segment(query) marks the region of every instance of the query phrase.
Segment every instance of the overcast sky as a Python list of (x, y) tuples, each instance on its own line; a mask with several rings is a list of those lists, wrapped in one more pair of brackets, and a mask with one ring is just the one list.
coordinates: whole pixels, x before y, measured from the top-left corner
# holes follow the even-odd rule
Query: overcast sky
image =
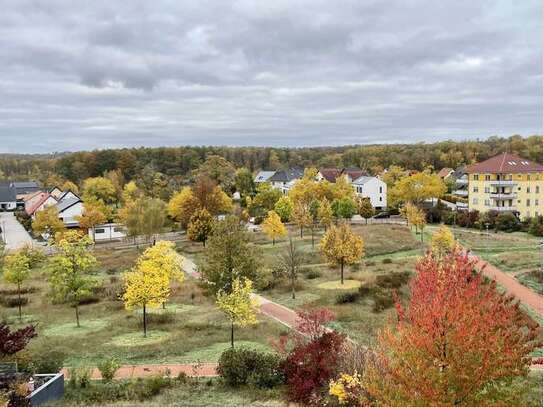
[(77, 0), (0, 0), (0, 152), (44, 152), (129, 146), (194, 145), (259, 145), (292, 146), (408, 142), (543, 133), (543, 1), (458, 1), (398, 1), (204, 0), (81, 1)]

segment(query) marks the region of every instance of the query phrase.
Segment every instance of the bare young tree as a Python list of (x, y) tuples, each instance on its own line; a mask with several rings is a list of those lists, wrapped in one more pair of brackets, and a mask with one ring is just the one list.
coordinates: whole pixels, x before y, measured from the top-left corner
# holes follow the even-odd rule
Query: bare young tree
[(279, 266), (282, 272), (289, 278), (291, 285), (292, 295), (292, 299), (295, 299), (295, 286), (297, 279), (299, 270), (303, 262), (303, 252), (296, 247), (293, 241), (291, 236), (289, 236), (289, 242), (284, 251), (279, 257)]

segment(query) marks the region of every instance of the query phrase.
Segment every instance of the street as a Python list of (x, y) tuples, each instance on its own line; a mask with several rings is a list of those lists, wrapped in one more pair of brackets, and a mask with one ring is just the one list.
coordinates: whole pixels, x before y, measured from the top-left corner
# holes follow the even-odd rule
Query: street
[(6, 244), (6, 250), (14, 250), (22, 247), (26, 245), (33, 245), (33, 240), (29, 234), (17, 220), (12, 212), (0, 212), (0, 227), (2, 230), (2, 239)]

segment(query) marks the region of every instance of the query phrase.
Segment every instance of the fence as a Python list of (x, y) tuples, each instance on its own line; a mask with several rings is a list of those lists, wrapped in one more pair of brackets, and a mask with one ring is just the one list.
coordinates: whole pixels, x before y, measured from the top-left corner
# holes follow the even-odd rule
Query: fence
[(57, 374), (38, 374), (33, 376), (35, 380), (45, 379), (45, 383), (40, 386), (31, 393), (27, 398), (29, 400), (32, 407), (38, 407), (52, 401), (58, 400), (62, 398), (64, 394), (64, 376), (61, 372)]

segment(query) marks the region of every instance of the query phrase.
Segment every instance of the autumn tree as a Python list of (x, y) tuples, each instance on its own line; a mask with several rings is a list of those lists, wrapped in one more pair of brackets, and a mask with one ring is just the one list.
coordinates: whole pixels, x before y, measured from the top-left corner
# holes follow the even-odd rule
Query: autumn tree
[(255, 192), (255, 185), (252, 173), (246, 168), (242, 167), (237, 170), (235, 174), (235, 178), (234, 181), (236, 189), (242, 197), (247, 196), (252, 196)]
[(286, 236), (287, 232), (286, 228), (281, 221), (281, 219), (278, 214), (274, 211), (269, 211), (268, 215), (262, 224), (262, 228), (265, 234), (272, 240), (274, 246), (275, 244), (275, 239), (281, 237)]
[(341, 219), (339, 218), (347, 219), (351, 219), (358, 211), (356, 203), (352, 198), (348, 197), (343, 198), (334, 200), (331, 205), (333, 214), (336, 219)]
[(312, 217), (309, 208), (309, 204), (298, 203), (294, 205), (293, 213), (292, 217), (294, 222), (300, 229), (300, 237), (303, 238), (303, 229), (311, 226), (312, 222)]
[(121, 196), (121, 201), (122, 201), (124, 205), (126, 205), (134, 201), (142, 196), (142, 192), (134, 181), (130, 181), (124, 185), (123, 190)]
[(406, 308), (397, 300), (397, 318), (379, 333), (378, 360), (367, 372), (365, 380), (366, 388), (378, 405), (397, 406), (413, 405), (452, 406), (498, 406), (521, 405), (516, 399), (519, 389), (511, 388), (511, 381), (515, 378), (527, 376), (531, 359), (530, 353), (539, 345), (537, 339), (539, 327), (530, 317), (521, 310), (518, 302), (500, 291), (494, 281), (487, 282), (481, 273), (475, 271), (475, 262), (459, 250), (455, 250), (440, 260), (428, 254), (416, 264), (416, 276), (410, 283), (410, 294)]
[(298, 276), (299, 271), (304, 261), (304, 257), (303, 253), (300, 249), (296, 247), (291, 237), (289, 237), (289, 243), (285, 249), (280, 255), (278, 259), (278, 264), (280, 269), (285, 276), (289, 279), (291, 286), (292, 299), (295, 299), (295, 288)]
[(232, 283), (231, 290), (219, 290), (217, 293), (217, 307), (229, 318), (231, 325), (231, 346), (234, 347), (234, 327), (242, 327), (258, 324), (255, 311), (257, 304), (251, 298), (252, 286), (252, 282), (245, 278), (241, 282), (239, 278), (235, 278)]
[(452, 251), (456, 246), (455, 238), (450, 228), (444, 225), (443, 225), (431, 236), (431, 245), (432, 253), (439, 258), (441, 258)]
[(257, 216), (261, 215), (265, 216), (268, 211), (273, 210), (276, 204), (283, 195), (279, 189), (274, 188), (268, 183), (261, 183), (257, 188), (257, 192), (249, 207), (249, 210), (252, 216)]
[(325, 197), (320, 203), (320, 204), (317, 215), (318, 217), (319, 223), (324, 227), (325, 231), (326, 231), (331, 224), (332, 224), (333, 214), (332, 208), (330, 203)]
[(257, 285), (261, 277), (261, 253), (259, 249), (250, 243), (249, 233), (237, 217), (229, 216), (225, 220), (216, 222), (206, 245), (203, 264), (201, 266), (201, 273), (208, 290), (216, 294), (219, 290), (230, 292), (234, 280), (247, 278)]
[(196, 173), (200, 176), (204, 175), (212, 180), (224, 190), (230, 192), (233, 188), (235, 184), (235, 167), (227, 160), (223, 157), (211, 154), (207, 156), (205, 162), (197, 169)]
[(0, 322), (0, 360), (12, 356), (21, 351), (27, 346), (31, 339), (37, 336), (37, 333), (35, 327), (31, 325), (17, 330), (12, 331), (7, 324)]
[(140, 197), (136, 201), (125, 204), (118, 212), (117, 217), (118, 221), (123, 224), (127, 232), (127, 236), (135, 237), (141, 235), (146, 236), (148, 240), (162, 231), (164, 225), (166, 214), (166, 208), (164, 202), (158, 198)]
[(50, 206), (36, 213), (34, 220), (32, 222), (32, 228), (35, 233), (49, 237), (53, 237), (56, 233), (61, 232), (66, 228), (62, 220), (60, 220), (57, 208), (54, 206)]
[(368, 223), (368, 219), (373, 217), (375, 213), (375, 211), (371, 202), (369, 198), (362, 198), (358, 200), (358, 213), (359, 213), (361, 217), (365, 219), (366, 224)]
[(101, 177), (95, 177), (91, 178), (87, 178), (83, 183), (83, 201), (92, 200), (102, 200), (104, 203), (109, 204), (115, 202), (117, 198), (117, 191), (111, 180), (107, 178)]
[(344, 265), (352, 264), (359, 260), (364, 255), (364, 243), (362, 238), (354, 233), (349, 225), (345, 224), (342, 224), (338, 226), (332, 226), (324, 235), (321, 241), (320, 246), (321, 252), (329, 262), (340, 266), (341, 276), (341, 284), (344, 284)]
[(17, 286), (19, 321), (22, 321), (22, 309), (21, 286), (28, 278), (30, 274), (30, 261), (29, 257), (25, 255), (25, 252), (21, 250), (7, 255), (4, 261), (3, 270), (3, 277), (6, 282)]
[(424, 229), (426, 225), (426, 215), (423, 209), (419, 208), (413, 204), (407, 203), (403, 210), (404, 215), (406, 218), (409, 225), (415, 226), (416, 234), (420, 229), (421, 237), (421, 243), (424, 239)]
[(396, 182), (391, 190), (391, 196), (393, 201), (404, 202), (410, 202), (416, 204), (420, 204), (425, 200), (431, 198), (439, 198), (445, 194), (447, 189), (443, 181), (438, 175), (426, 170), (402, 178)]
[(64, 191), (70, 191), (74, 193), (75, 194), (79, 194), (79, 187), (74, 183), (70, 181), (66, 181), (62, 184), (61, 189)]
[(283, 196), (275, 203), (274, 210), (280, 217), (282, 222), (289, 222), (291, 218), (293, 211), (293, 205), (291, 199), (287, 196)]
[(202, 242), (205, 248), (207, 238), (211, 232), (213, 227), (214, 219), (205, 208), (197, 212), (191, 217), (187, 230), (187, 235), (189, 239), (193, 241)]
[(91, 200), (91, 202), (85, 202), (83, 205), (84, 207), (82, 215), (76, 216), (76, 220), (79, 222), (79, 226), (84, 229), (92, 230), (93, 241), (95, 241), (95, 226), (105, 223), (107, 219), (103, 212), (99, 208), (98, 206), (93, 204)]
[(75, 308), (77, 326), (80, 327), (79, 316), (79, 303), (81, 299), (90, 294), (92, 289), (95, 285), (95, 281), (90, 274), (97, 265), (97, 261), (90, 249), (93, 243), (91, 239), (86, 236), (82, 237), (77, 231), (67, 231), (53, 244), (54, 254), (49, 260), (47, 265), (48, 279), (51, 289), (51, 294), (54, 301), (66, 303)]

